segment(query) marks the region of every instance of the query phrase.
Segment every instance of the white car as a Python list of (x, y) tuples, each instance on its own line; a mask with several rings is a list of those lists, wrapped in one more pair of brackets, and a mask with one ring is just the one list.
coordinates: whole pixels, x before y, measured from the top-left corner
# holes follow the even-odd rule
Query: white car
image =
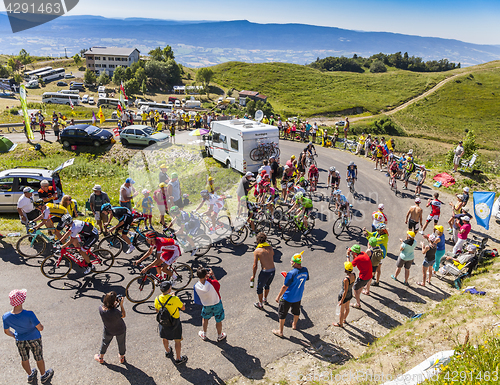
[(176, 108), (180, 108), (181, 106), (181, 102), (179, 100), (175, 100), (174, 105)]
[(74, 78), (76, 77), (72, 74), (67, 74), (63, 77), (66, 79)]
[(90, 105), (96, 104), (95, 103), (94, 99), (91, 95), (91, 97), (89, 97), (88, 102)]
[(85, 96), (84, 94), (81, 101), (83, 102), (81, 103), (88, 103), (89, 101), (89, 95), (85, 94)]

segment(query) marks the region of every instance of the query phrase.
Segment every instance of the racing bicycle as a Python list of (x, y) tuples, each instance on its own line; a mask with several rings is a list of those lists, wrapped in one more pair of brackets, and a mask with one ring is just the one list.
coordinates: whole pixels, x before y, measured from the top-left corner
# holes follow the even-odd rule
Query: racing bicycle
[(19, 239), (15, 246), (17, 253), (26, 258), (33, 258), (38, 256), (44, 253), (48, 244), (55, 244), (55, 238), (51, 236), (47, 235), (42, 232), (47, 231), (52, 231), (56, 229), (50, 228), (38, 229), (33, 232), (34, 222), (31, 222), (27, 225), (29, 234), (25, 235)]
[(349, 227), (352, 221), (353, 216), (352, 211), (352, 204), (349, 205), (350, 211), (348, 216), (347, 214), (347, 210), (342, 210), (341, 216), (334, 222), (333, 227), (333, 233), (337, 236), (338, 236), (344, 231), (349, 231)]

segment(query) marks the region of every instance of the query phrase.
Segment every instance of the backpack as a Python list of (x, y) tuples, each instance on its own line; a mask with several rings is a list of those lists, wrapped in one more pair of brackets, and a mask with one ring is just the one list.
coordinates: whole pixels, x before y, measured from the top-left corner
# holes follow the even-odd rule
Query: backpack
[(158, 323), (165, 327), (172, 327), (174, 324), (174, 319), (172, 315), (166, 307), (166, 306), (172, 297), (171, 295), (168, 300), (164, 304), (158, 299), (159, 304), (160, 302), (161, 308), (157, 314), (156, 318)]
[(378, 266), (383, 258), (383, 250), (379, 247), (373, 248), (371, 256), (372, 266)]

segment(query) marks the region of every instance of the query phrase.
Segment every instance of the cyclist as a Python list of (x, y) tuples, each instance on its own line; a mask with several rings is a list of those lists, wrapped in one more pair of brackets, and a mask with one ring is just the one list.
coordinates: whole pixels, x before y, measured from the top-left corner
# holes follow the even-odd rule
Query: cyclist
[(296, 216), (301, 216), (304, 226), (304, 234), (309, 233), (308, 224), (307, 218), (309, 213), (313, 210), (313, 204), (311, 199), (305, 197), (302, 192), (297, 192), (294, 197), (295, 202), (288, 212), (292, 212), (298, 210)]
[(254, 217), (254, 214), (257, 210), (257, 206), (253, 203), (248, 200), (248, 196), (245, 196), (240, 199), (243, 207), (247, 209), (247, 221), (249, 224), (251, 228), (250, 237), (253, 237), (255, 234), (255, 225), (253, 217)]
[(307, 146), (299, 155), (297, 168), (298, 176), (299, 178), (305, 175), (306, 164), (307, 152)]
[(403, 188), (404, 190), (408, 189), (408, 182), (412, 172), (414, 171), (415, 167), (415, 165), (411, 156), (407, 156), (406, 161), (404, 165), (404, 180), (405, 184)]
[(146, 254), (133, 264), (138, 265), (156, 251), (155, 260), (147, 266), (141, 270), (141, 274), (146, 274), (152, 267), (156, 267), (158, 277), (165, 278), (172, 281), (176, 281), (177, 277), (170, 268), (170, 267), (179, 257), (182, 253), (181, 249), (177, 241), (171, 238), (160, 236), (154, 231), (149, 231), (144, 234), (150, 247)]
[(88, 252), (93, 245), (98, 241), (99, 237), (98, 230), (90, 223), (77, 220), (73, 220), (70, 214), (65, 214), (61, 219), (62, 227), (65, 228), (69, 227), (68, 231), (61, 237), (60, 241), (61, 245), (69, 236), (70, 240), (61, 246), (65, 248), (71, 245), (77, 247), (80, 254), (87, 264), (84, 274), (89, 274), (94, 268), (90, 261), (90, 258)]
[(185, 235), (188, 242), (192, 248), (191, 256), (193, 257), (199, 251), (194, 242), (193, 238), (197, 233), (200, 228), (201, 223), (199, 219), (192, 214), (186, 212), (182, 210), (180, 210), (178, 206), (172, 206), (170, 209), (170, 213), (172, 217), (171, 223), (167, 227), (167, 229), (171, 229), (175, 222), (180, 228), (174, 234)]
[(208, 216), (211, 220), (212, 224), (212, 228), (209, 229), (209, 236), (215, 232), (216, 223), (216, 219), (220, 211), (223, 207), (223, 199), (215, 194), (211, 194), (206, 190), (202, 190), (200, 193), (202, 200), (198, 207), (193, 211), (197, 212), (205, 202), (207, 204), (208, 208), (204, 214)]
[(108, 222), (104, 226), (104, 228), (107, 228), (113, 218), (117, 218), (118, 224), (108, 229), (109, 232), (120, 229), (122, 237), (128, 246), (128, 251), (127, 249), (126, 254), (130, 254), (135, 249), (127, 235), (130, 229), (130, 227), (133, 221), (133, 216), (131, 212), (128, 208), (119, 206), (113, 208), (110, 203), (106, 203), (101, 206), (101, 212), (111, 212)]
[(316, 165), (312, 163), (308, 171), (308, 176), (309, 182), (311, 185), (313, 191), (315, 191), (316, 190), (319, 177), (319, 171)]
[[(304, 150), (305, 153), (312, 157), (314, 155), (317, 155), (317, 153), (315, 149), (314, 144), (311, 142), (309, 142), (307, 146)], [(314, 150), (314, 154), (313, 153)]]
[(357, 180), (358, 173), (357, 169), (357, 165), (352, 161), (351, 161), (348, 166), (347, 169), (347, 174), (346, 179), (349, 184), (350, 181), (353, 185), (354, 187), (355, 180)]
[(310, 185), (309, 181), (306, 180), (304, 176), (301, 176), (299, 180), (298, 187), (302, 188), (304, 193), (306, 193), (305, 192), (309, 186)]
[(44, 199), (39, 199), (34, 202), (34, 207), (39, 210), (42, 214), (38, 217), (34, 219), (34, 223), (41, 219), (41, 222), (33, 228), (33, 231), (40, 229), (44, 224), (48, 230), (54, 228), (54, 222), (59, 222), (57, 228), (55, 228), (55, 231), (57, 239), (61, 239), (61, 235), (60, 230), (64, 229), (60, 218), (52, 215), (51, 211), (47, 203), (42, 200)]
[(328, 182), (328, 187), (332, 187), (332, 192), (338, 189), (340, 182), (341, 176), (339, 172), (336, 168), (332, 166), (329, 170), (328, 179), (327, 184)]
[[(267, 206), (269, 209), (271, 213), (272, 216), (274, 212), (274, 207), (279, 197), (278, 191), (274, 188), (273, 188), (269, 182), (267, 182), (262, 186), (264, 187), (263, 200), (263, 204)], [(266, 198), (267, 195), (267, 200)]]
[[(399, 170), (399, 168), (397, 160), (393, 157), (392, 156), (391, 162), (389, 166), (389, 175), (391, 179), (392, 182), (392, 179), (394, 184)], [(391, 155), (393, 155), (392, 153)]]
[(336, 202), (336, 209), (338, 212), (338, 217), (340, 218), (342, 214), (342, 212), (345, 212), (348, 217), (350, 216), (350, 205), (348, 199), (343, 195), (341, 190), (337, 190), (333, 192), (336, 197), (337, 197)]

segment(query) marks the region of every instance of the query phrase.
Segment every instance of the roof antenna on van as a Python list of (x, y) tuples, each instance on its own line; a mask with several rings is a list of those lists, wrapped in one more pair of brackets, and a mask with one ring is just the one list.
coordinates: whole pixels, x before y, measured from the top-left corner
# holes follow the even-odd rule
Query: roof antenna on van
[(261, 111), (263, 110), (257, 110), (255, 114), (255, 121), (259, 122), (260, 123), (264, 116), (263, 112)]

